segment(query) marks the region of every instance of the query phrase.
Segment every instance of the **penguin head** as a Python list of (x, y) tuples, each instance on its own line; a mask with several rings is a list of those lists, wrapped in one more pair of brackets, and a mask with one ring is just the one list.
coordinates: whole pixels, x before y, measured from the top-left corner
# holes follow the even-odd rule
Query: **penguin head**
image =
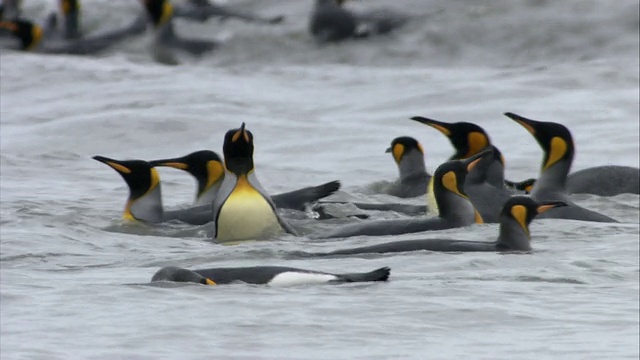
[(486, 182), (491, 185), (501, 188), (504, 188), (504, 157), (498, 148), (492, 145), (486, 147), (487, 155), (482, 157), (475, 167), (467, 175), (467, 182), (478, 183)]
[(531, 250), (530, 243), (530, 232), (528, 227), (531, 222), (537, 215), (556, 207), (566, 206), (566, 203), (559, 201), (549, 201), (537, 202), (531, 198), (526, 196), (515, 196), (506, 201), (500, 215), (500, 233), (498, 241), (498, 249), (504, 251), (526, 251)]
[(10, 32), (15, 37), (19, 39), (20, 43), (20, 49), (27, 51), (34, 50), (40, 42), (43, 36), (43, 31), (40, 26), (29, 21), (20, 19), (14, 19), (16, 20), (4, 21), (0, 21), (0, 28)]
[(471, 213), (475, 218), (475, 223), (483, 223), (482, 218), (473, 205), (466, 194), (463, 186), (468, 172), (472, 170), (481, 161), (483, 157), (488, 155), (493, 151), (487, 150), (463, 160), (454, 160), (443, 163), (436, 170), (433, 175), (434, 189), (433, 189), (437, 204), (440, 217), (450, 217), (454, 214), (458, 214), (462, 212), (467, 214)]
[(390, 147), (386, 149), (386, 153), (391, 153), (396, 163), (400, 164), (404, 156), (409, 153), (416, 151), (420, 153), (424, 157), (424, 151), (420, 143), (414, 138), (404, 136), (406, 137), (398, 137), (392, 140)]
[(216, 283), (210, 279), (206, 278), (195, 272), (190, 270), (178, 267), (172, 266), (166, 266), (157, 271), (153, 276), (151, 280), (152, 282), (161, 281), (182, 282), (186, 282), (197, 283), (205, 285), (216, 285)]
[(245, 129), (245, 123), (242, 123), (241, 128), (229, 130), (225, 135), (223, 147), (223, 153), (225, 161), (225, 167), (228, 171), (237, 175), (245, 175), (254, 169), (253, 158), (253, 150), (254, 152), (253, 136), (251, 132)]
[(160, 187), (160, 179), (157, 170), (152, 167), (148, 162), (141, 160), (116, 160), (101, 156), (94, 156), (93, 159), (108, 165), (121, 175), (127, 184), (130, 192), (123, 216), (124, 220), (140, 220), (152, 222), (158, 222), (162, 221), (163, 212), (162, 207)]
[(571, 133), (565, 126), (557, 123), (537, 121), (523, 117), (513, 113), (507, 113), (503, 114), (518, 123), (531, 133), (544, 151), (544, 157), (542, 165), (542, 171), (546, 170), (560, 162), (571, 164), (574, 154), (574, 145)]
[(431, 119), (418, 116), (411, 117), (411, 119), (432, 127), (439, 131), (443, 134), (448, 137), (456, 152), (449, 160), (455, 160), (464, 159), (476, 154), (491, 144), (488, 134), (479, 126), (475, 124), (466, 122), (448, 123), (438, 121)]
[(173, 8), (169, 0), (142, 0), (146, 11), (151, 21), (155, 27), (161, 26), (168, 22), (173, 16)]
[(511, 188), (525, 192), (525, 194), (529, 194), (531, 191), (537, 179), (531, 178), (520, 182), (513, 182), (505, 180), (505, 185), (506, 185)]
[(60, 0), (60, 8), (63, 14), (66, 16), (74, 12), (77, 13), (80, 9), (80, 5), (78, 0)]
[(186, 171), (197, 179), (198, 186), (198, 197), (202, 195), (216, 184), (218, 184), (224, 177), (224, 170), (220, 156), (215, 152), (208, 150), (203, 150), (194, 152), (182, 157), (149, 161), (152, 166), (161, 166), (170, 167)]

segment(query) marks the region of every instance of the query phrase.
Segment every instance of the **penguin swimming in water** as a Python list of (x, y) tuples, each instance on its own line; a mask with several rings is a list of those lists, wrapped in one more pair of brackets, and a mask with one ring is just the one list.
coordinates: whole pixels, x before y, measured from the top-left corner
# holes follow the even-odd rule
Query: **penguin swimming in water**
[(105, 50), (126, 38), (143, 33), (146, 27), (142, 17), (138, 17), (129, 25), (121, 29), (116, 29), (93, 35), (76, 39), (66, 40), (57, 40), (55, 37), (55, 21), (50, 21), (46, 27), (41, 26), (29, 20), (20, 18), (11, 20), (4, 20), (0, 21), (0, 30), (7, 32), (20, 42), (13, 49), (31, 52), (51, 54), (61, 54), (84, 55), (98, 53)]
[(335, 274), (289, 267), (275, 266), (236, 267), (226, 268), (215, 268), (195, 270), (190, 270), (173, 266), (167, 266), (157, 271), (153, 276), (151, 282), (163, 281), (196, 283), (206, 285), (220, 285), (236, 283), (243, 283), (260, 285), (285, 286), (308, 284), (334, 284), (360, 282), (366, 282), (387, 281), (390, 274), (390, 268), (385, 267), (366, 273)]
[(159, 223), (164, 221), (177, 220), (191, 224), (198, 225), (204, 224), (211, 221), (211, 210), (210, 206), (199, 207), (188, 209), (183, 209), (171, 211), (167, 211), (163, 210), (160, 179), (158, 172), (147, 162), (143, 160), (117, 160), (101, 156), (94, 156), (93, 159), (108, 165), (121, 175), (129, 187), (129, 196), (126, 203), (123, 215), (123, 219), (126, 221), (150, 223)]
[(395, 235), (426, 231), (447, 229), (461, 227), (477, 223), (483, 223), (483, 219), (474, 207), (464, 191), (463, 185), (468, 172), (472, 170), (484, 156), (491, 152), (486, 151), (463, 160), (456, 160), (447, 162), (439, 166), (432, 177), (434, 184), (434, 191), (439, 213), (437, 217), (430, 218), (370, 221), (343, 226), (329, 233), (316, 236), (313, 238), (324, 238), (347, 237), (363, 235), (375, 236), (390, 235)]
[[(485, 222), (490, 223), (495, 223), (499, 221), (499, 215), (505, 202), (510, 198), (511, 192), (505, 187), (504, 172), (504, 157), (497, 147), (493, 146), (487, 132), (476, 124), (466, 122), (448, 123), (418, 116), (411, 119), (432, 127), (444, 134), (450, 141), (456, 151), (449, 160), (463, 159), (485, 150), (492, 150), (494, 156), (487, 156), (467, 175), (464, 189)], [(427, 191), (429, 211), (437, 209), (433, 196), (433, 192)]]
[[(566, 190), (567, 194), (589, 194), (601, 196), (614, 196), (625, 193), (636, 194), (640, 194), (640, 169), (627, 166), (607, 165), (583, 169), (569, 174), (567, 178)], [(529, 194), (536, 180), (532, 178), (519, 182), (507, 182), (506, 184)]]
[(371, 253), (393, 253), (426, 250), (430, 251), (453, 252), (502, 252), (531, 251), (529, 225), (535, 216), (553, 208), (565, 206), (566, 204), (558, 201), (538, 202), (526, 196), (514, 196), (505, 203), (500, 215), (500, 225), (498, 239), (493, 242), (487, 242), (446, 239), (429, 239), (411, 240), (390, 242), (354, 248), (338, 250), (326, 253), (311, 254), (315, 256), (352, 255)]
[[(214, 201), (225, 174), (224, 166), (220, 157), (217, 153), (209, 150), (203, 150), (194, 152), (182, 157), (149, 161), (152, 166), (166, 166), (186, 171), (196, 179), (198, 187), (194, 206), (209, 205)], [(277, 208), (285, 208), (304, 211), (307, 204), (311, 203), (334, 193), (340, 188), (340, 181), (333, 181), (317, 186), (304, 188), (294, 191), (270, 196)]]
[(260, 184), (256, 176), (253, 159), (254, 146), (252, 133), (246, 129), (243, 122), (240, 128), (229, 130), (225, 135), (223, 146), (225, 177), (212, 204), (213, 236), (216, 241), (221, 242), (248, 240), (257, 240), (285, 232), (293, 234), (297, 234), (276, 212), (275, 204)]
[(424, 150), (418, 141), (411, 137), (402, 136), (404, 137), (398, 137), (392, 140), (391, 145), (385, 152), (391, 153), (398, 167), (399, 173), (399, 178), (387, 191), (388, 194), (402, 198), (406, 198), (420, 196), (426, 193), (428, 184), (431, 176), (426, 170), (424, 158)]
[(364, 38), (372, 35), (388, 33), (406, 23), (409, 17), (399, 14), (392, 13), (388, 11), (377, 11), (366, 14), (358, 14), (343, 7), (345, 0), (315, 0), (314, 7), (311, 14), (309, 25), (309, 31), (316, 41), (320, 43), (337, 42), (352, 38)]
[(544, 152), (540, 175), (531, 191), (531, 197), (537, 201), (550, 200), (564, 201), (569, 206), (548, 211), (541, 217), (550, 218), (558, 218), (599, 222), (618, 222), (605, 215), (581, 207), (570, 201), (566, 191), (567, 177), (571, 167), (575, 150), (573, 139), (569, 130), (564, 126), (557, 123), (532, 120), (513, 113), (505, 113), (506, 116), (515, 121), (532, 134)]

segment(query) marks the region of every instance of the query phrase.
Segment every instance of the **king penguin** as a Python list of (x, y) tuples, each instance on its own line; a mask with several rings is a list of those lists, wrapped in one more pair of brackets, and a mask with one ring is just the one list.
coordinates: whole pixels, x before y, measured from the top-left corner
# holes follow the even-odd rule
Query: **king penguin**
[(538, 202), (526, 196), (514, 196), (507, 201), (500, 213), (499, 234), (496, 241), (488, 242), (447, 239), (422, 239), (390, 242), (354, 248), (338, 250), (326, 253), (320, 253), (310, 254), (314, 256), (352, 255), (371, 253), (393, 253), (425, 250), (429, 251), (452, 252), (516, 252), (531, 251), (530, 241), (531, 239), (529, 225), (536, 215), (541, 214), (553, 208), (567, 206), (564, 202), (554, 201)]
[(175, 32), (173, 21), (173, 17), (174, 9), (169, 0), (142, 0), (150, 21), (154, 28), (154, 55), (158, 61), (169, 63), (177, 63), (172, 53), (166, 51), (169, 49), (178, 49), (198, 56), (215, 49), (218, 45), (216, 41), (201, 39), (189, 39), (181, 37)]
[(126, 203), (123, 218), (126, 221), (138, 221), (146, 223), (159, 223), (165, 221), (176, 220), (195, 225), (201, 225), (211, 221), (211, 210), (210, 206), (200, 207), (170, 211), (164, 211), (162, 201), (160, 177), (156, 169), (152, 167), (149, 163), (143, 160), (117, 160), (101, 156), (94, 156), (93, 159), (108, 165), (121, 175), (127, 184), (129, 189), (129, 196)]
[(474, 168), (484, 155), (489, 155), (489, 150), (462, 160), (457, 160), (446, 162), (438, 167), (433, 176), (435, 198), (438, 205), (438, 216), (432, 218), (367, 221), (362, 223), (346, 225), (326, 234), (312, 236), (316, 238), (326, 238), (347, 237), (365, 235), (372, 236), (395, 235), (435, 230), (440, 230), (461, 227), (477, 223), (483, 223), (482, 217), (476, 210), (466, 194), (463, 187), (467, 173)]
[(571, 167), (575, 150), (573, 139), (569, 130), (563, 125), (557, 123), (532, 120), (513, 113), (505, 113), (505, 115), (525, 128), (536, 140), (544, 152), (540, 175), (531, 191), (531, 197), (537, 201), (550, 200), (564, 201), (568, 206), (556, 209), (545, 213), (542, 217), (567, 219), (600, 222), (618, 222), (607, 216), (581, 207), (570, 201), (566, 191), (567, 177)]
[(229, 130), (225, 135), (223, 146), (223, 152), (225, 164), (225, 176), (217, 195), (212, 205), (212, 211), (214, 230), (214, 239), (219, 242), (225, 242), (247, 240), (258, 240), (285, 232), (293, 234), (297, 234), (276, 212), (276, 208), (271, 198), (261, 186), (255, 173), (253, 158), (254, 145), (252, 132), (246, 130), (243, 122), (240, 128)]
[(359, 282), (387, 281), (390, 274), (390, 268), (385, 267), (366, 273), (336, 274), (289, 267), (275, 266), (236, 267), (226, 268), (214, 268), (195, 270), (190, 270), (173, 266), (167, 266), (157, 271), (153, 276), (151, 282), (157, 282), (161, 281), (198, 283), (205, 285), (220, 285), (236, 283), (277, 286), (285, 286), (309, 284), (333, 284)]
[(402, 198), (406, 198), (420, 196), (426, 193), (428, 184), (431, 176), (427, 171), (425, 165), (423, 148), (417, 140), (411, 137), (402, 136), (404, 137), (398, 137), (392, 140), (391, 145), (385, 152), (391, 153), (398, 167), (399, 177), (387, 191), (388, 194)]
[[(505, 160), (498, 148), (492, 145), (489, 136), (484, 129), (475, 124), (466, 122), (448, 123), (418, 116), (411, 119), (432, 127), (444, 134), (450, 141), (456, 151), (449, 160), (456, 160), (463, 159), (476, 154), (484, 150), (492, 150), (494, 156), (487, 156), (468, 174), (464, 188), (469, 197), (485, 222), (490, 223), (495, 223), (499, 221), (499, 215), (504, 204), (512, 194), (505, 186), (504, 173)], [(429, 188), (427, 195), (429, 210), (437, 209), (433, 195)]]
[[(156, 166), (165, 166), (183, 170), (192, 175), (197, 181), (197, 191), (194, 206), (209, 205), (213, 202), (217, 194), (225, 173), (221, 158), (217, 153), (209, 150), (200, 150), (179, 158), (163, 159), (150, 161), (151, 165)], [(304, 211), (307, 204), (311, 203), (335, 193), (340, 187), (340, 181), (333, 181), (317, 186), (304, 188), (290, 192), (270, 196), (277, 208), (284, 208)]]

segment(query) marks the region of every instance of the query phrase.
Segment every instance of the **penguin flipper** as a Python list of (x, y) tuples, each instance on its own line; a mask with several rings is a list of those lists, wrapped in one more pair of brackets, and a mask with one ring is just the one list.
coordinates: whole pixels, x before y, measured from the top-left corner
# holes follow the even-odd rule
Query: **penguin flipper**
[(277, 208), (282, 208), (304, 211), (306, 203), (311, 203), (335, 193), (341, 186), (340, 182), (336, 180), (316, 186), (303, 188), (298, 190), (271, 196), (271, 198)]
[(335, 281), (340, 282), (364, 282), (383, 281), (387, 281), (390, 275), (391, 268), (387, 267), (383, 267), (367, 273), (364, 273), (338, 274), (339, 279)]
[(185, 209), (173, 210), (164, 212), (164, 221), (176, 220), (192, 225), (203, 225), (213, 221), (212, 210), (211, 205), (202, 205), (194, 207)]

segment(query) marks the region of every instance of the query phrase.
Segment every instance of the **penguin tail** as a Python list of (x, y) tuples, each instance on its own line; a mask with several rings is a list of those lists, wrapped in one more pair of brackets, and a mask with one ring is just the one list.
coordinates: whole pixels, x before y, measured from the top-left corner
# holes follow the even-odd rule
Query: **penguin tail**
[(341, 281), (348, 282), (364, 282), (383, 281), (387, 281), (390, 275), (391, 268), (387, 267), (383, 267), (367, 273), (340, 274), (339, 276)]

